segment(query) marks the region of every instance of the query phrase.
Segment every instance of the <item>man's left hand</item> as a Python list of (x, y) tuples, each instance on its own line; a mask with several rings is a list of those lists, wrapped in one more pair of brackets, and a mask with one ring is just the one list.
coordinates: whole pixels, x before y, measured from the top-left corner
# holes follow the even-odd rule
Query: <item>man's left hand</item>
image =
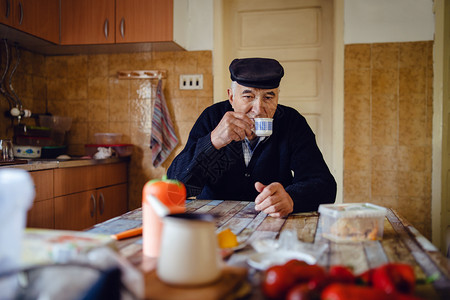
[(272, 183), (267, 186), (259, 182), (256, 182), (255, 185), (256, 190), (260, 193), (255, 200), (255, 210), (264, 212), (268, 214), (272, 217), (278, 217), (278, 218), (286, 216), (293, 211), (293, 201), (289, 194), (285, 190), (281, 184), (277, 182)]

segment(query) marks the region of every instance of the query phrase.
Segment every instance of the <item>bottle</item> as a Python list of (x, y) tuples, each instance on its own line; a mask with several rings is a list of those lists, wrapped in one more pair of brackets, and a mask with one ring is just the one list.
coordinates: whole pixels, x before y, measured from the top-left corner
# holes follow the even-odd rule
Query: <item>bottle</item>
[(168, 179), (164, 176), (162, 180), (152, 180), (146, 183), (143, 189), (142, 207), (143, 213), (143, 254), (150, 257), (159, 257), (162, 228), (162, 219), (165, 215), (185, 212), (186, 190), (183, 184), (175, 180)]

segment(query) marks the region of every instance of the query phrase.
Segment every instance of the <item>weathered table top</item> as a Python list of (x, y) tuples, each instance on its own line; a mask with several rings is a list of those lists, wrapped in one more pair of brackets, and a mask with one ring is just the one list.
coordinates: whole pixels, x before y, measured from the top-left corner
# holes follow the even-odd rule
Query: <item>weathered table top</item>
[[(187, 212), (196, 213), (211, 213), (217, 216), (216, 220), (218, 231), (225, 228), (230, 228), (238, 237), (239, 241), (248, 244), (245, 248), (232, 254), (227, 260), (227, 264), (235, 266), (244, 266), (248, 268), (252, 277), (257, 273), (246, 264), (247, 257), (256, 251), (250, 246), (252, 241), (263, 238), (270, 238), (277, 239), (282, 231), (289, 229), (295, 229), (299, 240), (308, 243), (324, 243), (329, 245), (317, 263), (326, 267), (337, 264), (349, 265), (357, 274), (387, 262), (403, 262), (413, 265), (417, 278), (424, 279), (432, 275), (439, 274), (438, 278), (433, 284), (419, 285), (416, 290), (416, 294), (426, 299), (450, 299), (450, 262), (423, 236), (412, 226), (394, 211), (389, 209), (385, 220), (383, 240), (379, 241), (348, 243), (335, 243), (322, 238), (318, 212), (295, 214), (283, 219), (273, 218), (254, 210), (254, 203), (245, 201), (193, 200), (186, 203)], [(142, 252), (142, 237), (136, 237), (116, 242), (120, 253), (146, 273), (155, 269), (156, 260), (143, 257)], [(142, 225), (142, 209), (136, 209), (121, 216), (97, 225), (94, 231), (112, 234)], [(257, 296), (261, 291), (256, 291)]]

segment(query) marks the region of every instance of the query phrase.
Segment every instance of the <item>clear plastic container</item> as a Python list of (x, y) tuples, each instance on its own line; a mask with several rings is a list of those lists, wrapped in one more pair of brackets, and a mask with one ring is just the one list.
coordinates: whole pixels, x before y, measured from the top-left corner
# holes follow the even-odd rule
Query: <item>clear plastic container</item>
[(121, 144), (122, 134), (120, 133), (95, 133), (94, 136), (96, 145), (97, 144), (101, 144), (105, 145), (112, 144)]
[(39, 122), (40, 126), (46, 127), (55, 130), (65, 132), (70, 130), (72, 122), (72, 118), (71, 117), (61, 116), (57, 116), (39, 115)]
[(42, 146), (40, 147), (46, 146), (50, 146), (52, 143), (52, 139), (49, 137), (41, 137), (23, 136), (15, 136), (15, 145), (20, 145), (24, 146), (28, 145), (33, 146)]
[(322, 229), (322, 236), (336, 242), (354, 242), (370, 240), (381, 240), (383, 236), (384, 226), (384, 219), (387, 213), (386, 208), (368, 203), (347, 203), (345, 204), (328, 204), (319, 206), (320, 220), (320, 225)]

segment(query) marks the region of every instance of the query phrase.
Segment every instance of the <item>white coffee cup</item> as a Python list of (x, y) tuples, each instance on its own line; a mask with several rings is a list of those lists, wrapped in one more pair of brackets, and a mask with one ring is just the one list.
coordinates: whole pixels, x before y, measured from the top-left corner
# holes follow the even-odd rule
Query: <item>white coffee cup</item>
[(255, 128), (255, 132), (256, 136), (261, 137), (265, 136), (269, 136), (272, 134), (273, 128), (273, 119), (271, 118), (255, 118), (254, 121)]

